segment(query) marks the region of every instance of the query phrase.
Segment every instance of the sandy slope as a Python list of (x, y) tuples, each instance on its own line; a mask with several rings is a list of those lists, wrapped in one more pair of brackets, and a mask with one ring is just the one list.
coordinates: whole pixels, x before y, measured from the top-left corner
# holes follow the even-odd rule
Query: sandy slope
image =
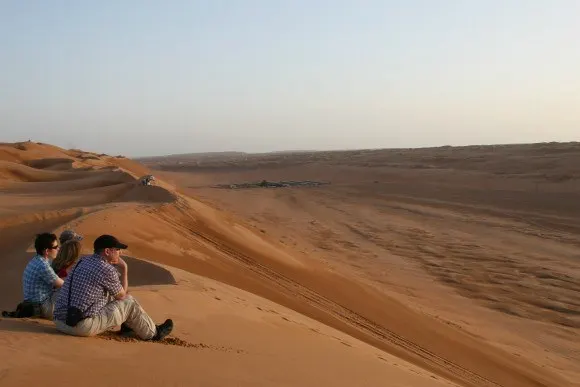
[[(580, 206), (577, 198), (580, 191), (580, 146), (576, 144), (535, 144), (493, 147), (439, 148), (433, 149), (311, 153), (288, 155), (256, 155), (237, 160), (193, 159), (182, 158), (172, 165), (172, 158), (155, 161), (152, 165), (179, 172), (156, 172), (165, 178), (183, 186), (185, 191), (219, 208), (237, 213), (265, 236), (315, 262), (322, 262), (337, 271), (367, 283), (418, 311), (565, 377), (570, 382), (579, 381), (580, 266), (577, 261)], [(211, 185), (263, 180), (311, 180), (332, 181), (331, 186), (303, 189), (212, 190)]]
[[(1, 260), (0, 307), (9, 309), (20, 297), (20, 275), (28, 257), (32, 234), (44, 230), (59, 230), (68, 225), (76, 228), (90, 240), (104, 232), (116, 233), (130, 244), (127, 254), (167, 265), (168, 270), (138, 261), (131, 262), (130, 279), (135, 293), (157, 321), (171, 315), (176, 322), (175, 337), (190, 343), (191, 347), (64, 337), (55, 333), (50, 325), (33, 321), (0, 320), (0, 352), (7, 361), (0, 367), (0, 380), (7, 385), (39, 381), (42, 374), (54, 385), (65, 370), (85, 379), (89, 385), (115, 385), (131, 379), (149, 385), (198, 383), (202, 385), (384, 385), (417, 386), (448, 385), (452, 382), (468, 386), (562, 386), (568, 383), (562, 376), (491, 344), (486, 340), (421, 313), (360, 278), (330, 269), (328, 265), (284, 245), (271, 236), (247, 226), (240, 218), (178, 193), (173, 185), (161, 180), (159, 187), (139, 187), (134, 178), (147, 172), (143, 166), (126, 159), (64, 150), (44, 145), (28, 143), (0, 146), (0, 158), (12, 172), (3, 174), (0, 198), (0, 223), (4, 237), (0, 242), (4, 254)], [(147, 366), (139, 374), (130, 368), (139, 364)], [(247, 290), (234, 289), (215, 280)]]
[(179, 322), (178, 337), (191, 343), (190, 347), (146, 343), (65, 337), (55, 333), (51, 325), (34, 321), (0, 321), (3, 363), (0, 367), (2, 385), (21, 385), (40, 382), (44, 385), (59, 385), (65, 378), (80, 378), (86, 386), (118, 385), (136, 383), (140, 385), (269, 386), (315, 386), (331, 384), (342, 386), (363, 385), (374, 386), (383, 384), (386, 379), (399, 386), (448, 386), (453, 385), (419, 368), (385, 353), (326, 326), (252, 294), (177, 269), (169, 269), (178, 285), (143, 285), (134, 289), (134, 295), (159, 319), (170, 316)]

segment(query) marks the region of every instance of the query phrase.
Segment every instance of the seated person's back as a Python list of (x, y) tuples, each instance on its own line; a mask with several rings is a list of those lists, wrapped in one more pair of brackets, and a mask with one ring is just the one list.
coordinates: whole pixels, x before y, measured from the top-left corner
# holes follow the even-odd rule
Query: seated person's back
[(95, 254), (81, 257), (68, 276), (69, 277), (62, 288), (63, 296), (58, 298), (55, 309), (55, 318), (62, 321), (66, 320), (68, 305), (68, 298), (69, 290), (72, 282), (72, 291), (70, 294), (70, 306), (78, 308), (83, 311), (85, 318), (92, 317), (98, 314), (102, 308), (106, 306), (111, 296), (117, 295), (123, 288), (118, 278), (119, 275), (113, 266), (104, 261), (101, 256)]
[(52, 314), (54, 303), (54, 289), (62, 286), (63, 280), (58, 277), (51, 266), (51, 260), (56, 257), (59, 247), (56, 235), (48, 233), (43, 233), (36, 236), (35, 244), (36, 254), (27, 265), (23, 273), (22, 280), (23, 292), (25, 301), (42, 305), (42, 312), (41, 317), (52, 319)]
[[(95, 254), (82, 257), (67, 276), (65, 283), (58, 296), (55, 311), (55, 323), (58, 330), (64, 333), (79, 336), (93, 336), (120, 325), (123, 330), (123, 325), (134, 332), (138, 337), (144, 340), (161, 340), (173, 330), (173, 323), (171, 319), (167, 319), (163, 324), (156, 325), (133, 297), (127, 295), (128, 285), (128, 268), (126, 262), (120, 258), (120, 251), (129, 247), (110, 235), (102, 235), (95, 240), (93, 245)], [(119, 266), (120, 274), (114, 265)]]

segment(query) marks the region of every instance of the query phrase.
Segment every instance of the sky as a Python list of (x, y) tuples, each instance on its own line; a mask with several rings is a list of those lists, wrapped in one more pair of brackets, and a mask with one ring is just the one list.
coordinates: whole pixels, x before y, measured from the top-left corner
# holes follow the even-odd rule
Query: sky
[(132, 157), (184, 153), (222, 151), (266, 152), (275, 150), (385, 148), (580, 140), (580, 0), (381, 0), (324, 0), (90, 1), (0, 0), (0, 142), (35, 140), (61, 146)]

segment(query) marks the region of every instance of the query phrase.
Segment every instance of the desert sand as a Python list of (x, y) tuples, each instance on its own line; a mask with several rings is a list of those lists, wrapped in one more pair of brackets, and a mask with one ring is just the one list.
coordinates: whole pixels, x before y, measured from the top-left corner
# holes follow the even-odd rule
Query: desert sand
[[(512, 146), (304, 153), (191, 155), (133, 160), (30, 142), (0, 145), (0, 200), (1, 258), (0, 309), (12, 309), (21, 299), (21, 273), (32, 253), (34, 233), (72, 228), (84, 235), (85, 253), (90, 253), (93, 238), (110, 232), (128, 244), (129, 281), (132, 292), (157, 322), (172, 317), (177, 327), (163, 343), (140, 342), (109, 333), (92, 339), (60, 335), (48, 320), (0, 318), (0, 384), (8, 386), (35, 383), (55, 386), (72, 377), (88, 386), (121, 385), (134, 381), (143, 385), (268, 386), (574, 386), (580, 379), (580, 280), (579, 241), (580, 144), (544, 144)], [(213, 186), (263, 180), (317, 180), (331, 183), (316, 187), (229, 189)], [(154, 186), (140, 186), (137, 179), (151, 172), (156, 178)]]

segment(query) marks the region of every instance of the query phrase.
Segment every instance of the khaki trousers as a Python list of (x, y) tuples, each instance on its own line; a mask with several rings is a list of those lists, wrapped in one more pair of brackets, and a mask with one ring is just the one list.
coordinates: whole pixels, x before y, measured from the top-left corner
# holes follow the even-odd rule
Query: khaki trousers
[(98, 315), (81, 320), (75, 327), (70, 327), (63, 321), (55, 320), (56, 328), (63, 333), (76, 336), (94, 336), (109, 330), (124, 323), (133, 330), (138, 337), (144, 340), (148, 340), (154, 337), (156, 333), (156, 325), (134, 298), (132, 296), (128, 296), (122, 300), (116, 300), (109, 303), (102, 309)]

